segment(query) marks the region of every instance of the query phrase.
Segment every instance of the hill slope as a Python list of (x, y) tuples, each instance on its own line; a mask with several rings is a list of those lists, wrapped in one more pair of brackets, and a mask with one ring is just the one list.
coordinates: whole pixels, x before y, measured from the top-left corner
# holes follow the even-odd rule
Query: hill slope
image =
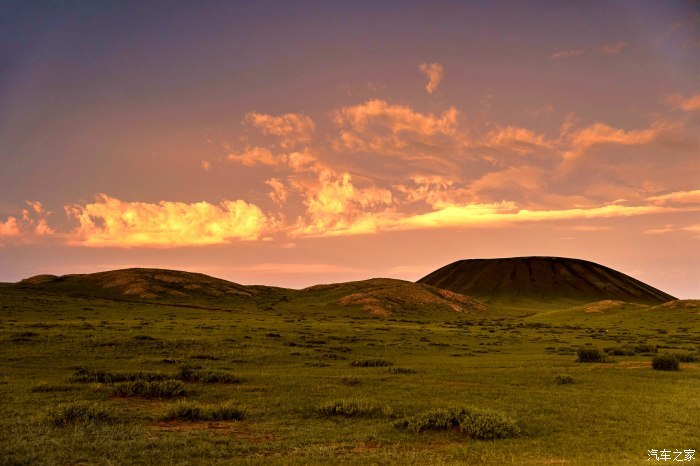
[(420, 279), (418, 282), (464, 294), (485, 302), (519, 306), (540, 303), (558, 303), (581, 304), (604, 300), (612, 300), (645, 304), (657, 304), (676, 299), (672, 296), (627, 275), (604, 266), (584, 260), (554, 257), (518, 257), (514, 258), (461, 260), (445, 266)]
[(60, 276), (50, 275), (41, 275), (22, 280), (17, 285), (21, 287), (34, 288), (76, 296), (103, 297), (129, 299), (171, 299), (185, 298), (252, 297), (256, 292), (239, 284), (197, 273), (160, 269), (132, 268), (87, 274), (76, 274)]
[(483, 312), (488, 310), (488, 306), (464, 295), (426, 285), (395, 279), (375, 278), (369, 280), (323, 285), (317, 285), (301, 290), (302, 295), (311, 296), (322, 302), (343, 307), (358, 306), (364, 311), (373, 315), (388, 317), (394, 315), (427, 315), (442, 312)]

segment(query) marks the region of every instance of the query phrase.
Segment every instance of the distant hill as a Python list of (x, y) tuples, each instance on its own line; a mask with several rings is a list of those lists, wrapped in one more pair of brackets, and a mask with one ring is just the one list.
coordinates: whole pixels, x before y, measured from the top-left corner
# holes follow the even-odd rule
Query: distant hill
[(458, 312), (469, 313), (474, 312), (481, 313), (490, 309), (486, 305), (461, 294), (423, 284), (418, 284), (401, 280), (381, 278), (375, 278), (370, 280), (324, 285), (317, 285), (301, 290), (302, 295), (313, 296), (320, 301), (344, 307), (358, 306), (369, 314), (386, 317), (394, 315), (427, 315), (439, 312), (446, 312), (453, 313)]
[(160, 269), (138, 268), (127, 269), (85, 274), (75, 274), (59, 276), (51, 275), (40, 275), (25, 279), (18, 283), (19, 287), (33, 288), (76, 296), (116, 298), (135, 300), (142, 299), (160, 299), (173, 300), (187, 298), (213, 298), (230, 297), (247, 298), (257, 293), (239, 284), (197, 273)]
[(584, 260), (554, 257), (517, 257), (513, 258), (461, 260), (445, 266), (420, 279), (418, 283), (430, 285), (470, 296), (486, 303), (527, 307), (543, 304), (582, 304), (608, 300), (644, 304), (658, 304), (677, 299), (672, 296), (627, 275), (604, 266)]

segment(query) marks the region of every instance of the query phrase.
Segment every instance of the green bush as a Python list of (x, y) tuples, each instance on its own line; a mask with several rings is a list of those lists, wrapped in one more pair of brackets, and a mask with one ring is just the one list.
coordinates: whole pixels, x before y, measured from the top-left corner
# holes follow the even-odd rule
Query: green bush
[(240, 409), (231, 402), (227, 402), (219, 405), (202, 405), (197, 402), (183, 400), (168, 408), (162, 418), (164, 420), (202, 421), (240, 420), (244, 418), (245, 414), (244, 410)]
[(322, 416), (327, 417), (339, 416), (348, 417), (376, 417), (380, 416), (389, 417), (393, 416), (393, 410), (390, 406), (378, 407), (365, 400), (356, 399), (352, 400), (344, 400), (332, 401), (321, 404), (316, 408), (316, 412)]
[(679, 355), (679, 361), (682, 362), (688, 363), (697, 362), (699, 358), (697, 357), (699, 356), (689, 353), (685, 353), (687, 354), (683, 354)]
[(579, 348), (577, 351), (578, 361), (583, 363), (596, 362), (604, 362), (607, 360), (604, 354), (597, 348)]
[(386, 367), (395, 365), (391, 362), (383, 359), (365, 359), (363, 360), (356, 360), (351, 363), (352, 366), (357, 367)]
[(156, 398), (160, 398), (180, 396), (184, 396), (186, 393), (182, 382), (174, 380), (154, 381), (136, 380), (122, 383), (115, 385), (113, 392), (114, 396), (124, 396), (122, 397), (136, 396)]
[(501, 412), (470, 407), (461, 407), (459, 408), (444, 408), (428, 411), (415, 416), (403, 419), (395, 423), (395, 427), (405, 429), (417, 433), (429, 430), (447, 430), (458, 426), (460, 431), (475, 439), (485, 440), (514, 437), (519, 433), (519, 429), (513, 420)]
[(654, 356), (652, 360), (652, 368), (656, 370), (671, 371), (675, 371), (679, 370), (680, 366), (680, 358), (678, 355), (670, 353), (663, 353)]
[(111, 407), (102, 404), (91, 402), (81, 400), (67, 403), (61, 403), (50, 409), (47, 413), (46, 419), (50, 424), (60, 427), (81, 423), (111, 423), (116, 421), (116, 417)]

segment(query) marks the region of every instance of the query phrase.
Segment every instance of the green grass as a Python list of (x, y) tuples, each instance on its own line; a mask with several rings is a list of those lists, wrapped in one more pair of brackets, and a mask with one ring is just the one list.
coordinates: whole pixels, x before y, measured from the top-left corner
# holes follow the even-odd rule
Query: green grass
[[(646, 462), (648, 449), (697, 449), (700, 426), (700, 368), (698, 362), (682, 362), (680, 371), (657, 371), (650, 368), (654, 354), (697, 355), (700, 348), (700, 307), (655, 312), (633, 306), (615, 308), (612, 312), (590, 313), (560, 309), (498, 310), (484, 314), (433, 311), (426, 305), (417, 313), (378, 318), (358, 308), (333, 306), (327, 290), (299, 292), (276, 291), (261, 301), (209, 302), (206, 309), (164, 303), (134, 303), (25, 291), (0, 285), (0, 427), (0, 463), (5, 464), (498, 464), (640, 464)], [(396, 429), (393, 422), (466, 407), (472, 412), (492, 413), (443, 429)], [(115, 396), (115, 389), (161, 383), (180, 383), (188, 400), (138, 395)], [(578, 348), (634, 348), (634, 354), (617, 355), (608, 363), (576, 363)], [(479, 441), (502, 417), (512, 420), (519, 434)], [(557, 384), (557, 376), (570, 376), (576, 383)]]

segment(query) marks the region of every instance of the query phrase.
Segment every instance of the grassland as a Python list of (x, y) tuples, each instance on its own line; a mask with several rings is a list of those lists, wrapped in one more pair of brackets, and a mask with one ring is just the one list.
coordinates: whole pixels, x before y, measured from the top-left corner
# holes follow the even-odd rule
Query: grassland
[[(315, 289), (300, 294), (272, 289), (264, 300), (224, 299), (188, 307), (188, 302), (151, 303), (75, 297), (0, 284), (0, 464), (329, 464), (638, 464), (646, 463), (648, 449), (700, 449), (700, 366), (695, 360), (700, 352), (700, 305), (653, 308), (632, 305), (606, 306), (602, 309), (533, 309), (456, 312), (429, 304), (385, 317), (371, 315), (360, 306), (337, 306), (338, 289)], [(514, 421), (519, 433), (511, 438), (478, 441), (456, 428), (418, 431), (396, 427), (425, 413), (465, 407), (497, 413)], [(685, 354), (680, 371), (657, 371), (650, 368), (654, 351)], [(576, 363), (576, 350), (582, 348), (608, 349), (606, 363)]]

